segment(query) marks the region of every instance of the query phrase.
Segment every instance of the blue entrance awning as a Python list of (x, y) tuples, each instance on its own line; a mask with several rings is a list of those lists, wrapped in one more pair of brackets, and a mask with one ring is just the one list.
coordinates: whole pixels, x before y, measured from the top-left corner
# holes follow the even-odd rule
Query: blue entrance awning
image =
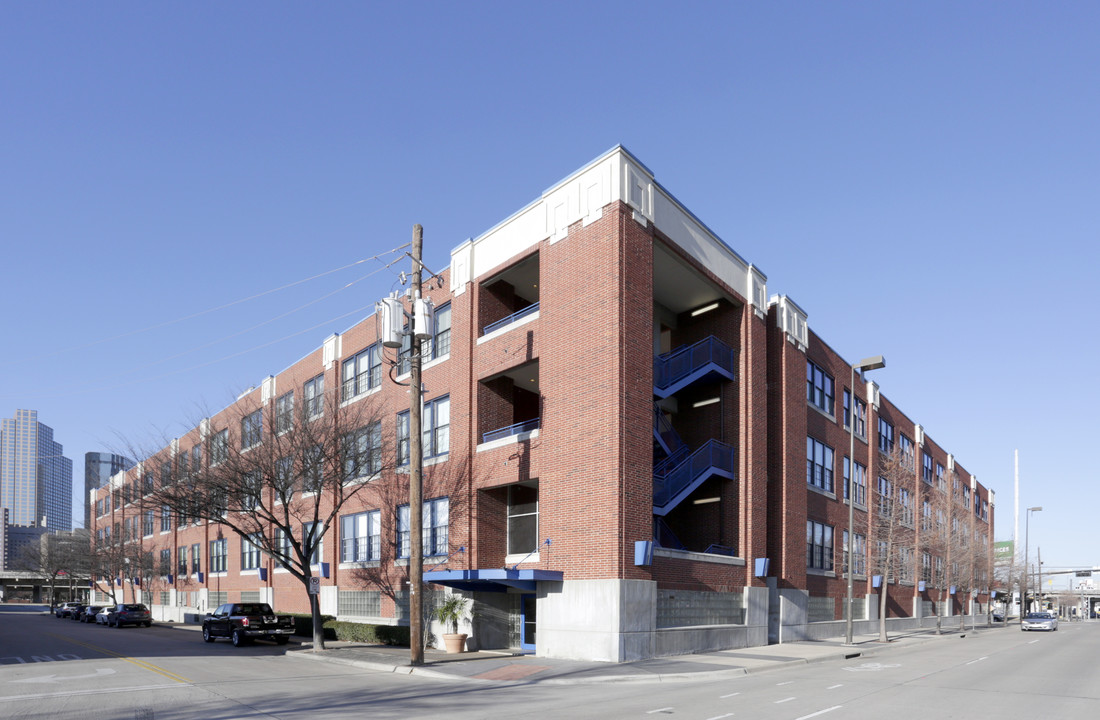
[(492, 569), (457, 570), (444, 570), (424, 572), (423, 581), (466, 591), (506, 592), (510, 587), (532, 593), (536, 591), (536, 583), (540, 581), (562, 581), (564, 572), (538, 569), (507, 569), (496, 568)]

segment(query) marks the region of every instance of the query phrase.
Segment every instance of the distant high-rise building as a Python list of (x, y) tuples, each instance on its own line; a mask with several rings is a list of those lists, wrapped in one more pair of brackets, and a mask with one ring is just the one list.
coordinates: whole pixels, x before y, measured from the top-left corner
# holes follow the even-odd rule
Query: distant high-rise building
[(72, 530), (72, 461), (63, 455), (63, 446), (53, 440), (53, 429), (37, 421), (37, 411), (19, 409), (13, 418), (0, 419), (0, 506), (9, 509), (9, 525), (31, 528), (44, 528), (52, 532)]
[(123, 471), (131, 469), (135, 464), (133, 460), (117, 454), (96, 452), (87, 452), (85, 456), (84, 483), (84, 528), (90, 527), (92, 506), (91, 493), (107, 484), (111, 476)]

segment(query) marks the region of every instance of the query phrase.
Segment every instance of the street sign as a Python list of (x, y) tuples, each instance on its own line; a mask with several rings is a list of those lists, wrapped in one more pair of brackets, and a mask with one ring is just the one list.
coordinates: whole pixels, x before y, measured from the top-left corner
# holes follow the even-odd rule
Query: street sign
[(1080, 570), (1075, 573), (1075, 577), (1092, 577), (1092, 570)]
[(309, 580), (308, 594), (313, 595), (319, 595), (320, 591), (320, 577), (310, 577)]

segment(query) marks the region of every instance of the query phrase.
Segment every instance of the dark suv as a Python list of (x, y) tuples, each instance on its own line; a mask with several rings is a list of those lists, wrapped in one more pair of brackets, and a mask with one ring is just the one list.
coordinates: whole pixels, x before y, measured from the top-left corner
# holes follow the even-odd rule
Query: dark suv
[(74, 601), (70, 601), (62, 604), (55, 609), (55, 618), (71, 618), (74, 612), (77, 611), (83, 607), (82, 603)]
[(151, 627), (151, 613), (145, 605), (141, 604), (119, 604), (108, 617), (108, 625), (114, 627), (122, 627), (125, 625), (130, 625)]

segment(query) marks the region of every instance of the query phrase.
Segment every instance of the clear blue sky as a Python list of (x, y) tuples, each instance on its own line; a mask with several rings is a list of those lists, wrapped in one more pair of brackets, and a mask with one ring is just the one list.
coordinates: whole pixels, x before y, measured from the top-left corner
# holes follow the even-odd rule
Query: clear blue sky
[(414, 222), (424, 224), (428, 264), (443, 267), (453, 246), (490, 228), (565, 175), (619, 142), (636, 154), (663, 184), (739, 253), (768, 273), (770, 293), (786, 293), (808, 310), (811, 327), (849, 360), (882, 353), (890, 364), (875, 374), (885, 393), (998, 495), (997, 538), (1011, 537), (1013, 449), (1020, 448), (1022, 506), (1041, 505), (1029, 533), (1048, 566), (1100, 564), (1093, 528), (1099, 502), (1095, 272), (1100, 263), (1100, 6), (1092, 3), (634, 3), (4, 3), (0, 8), (0, 245), (3, 249), (0, 415), (36, 408), (79, 468), (84, 453), (172, 436), (363, 317), (397, 277), (366, 262), (220, 311), (192, 315), (376, 256), (408, 242)]

